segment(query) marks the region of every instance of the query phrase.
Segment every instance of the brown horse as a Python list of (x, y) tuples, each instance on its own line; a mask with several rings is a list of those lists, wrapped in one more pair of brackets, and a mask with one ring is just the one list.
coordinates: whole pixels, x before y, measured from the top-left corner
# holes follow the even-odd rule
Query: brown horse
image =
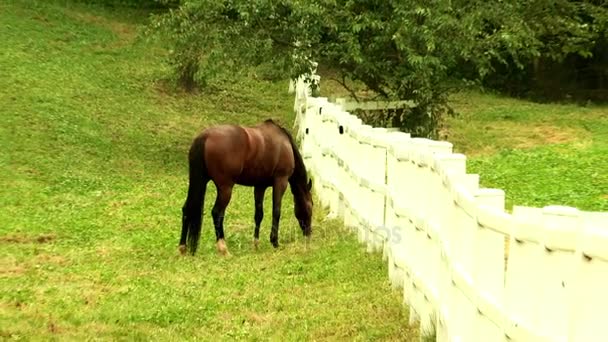
[(202, 211), (207, 183), (211, 180), (216, 186), (217, 196), (211, 212), (215, 228), (217, 248), (222, 255), (229, 254), (225, 243), (223, 226), (225, 210), (230, 201), (234, 184), (254, 187), (255, 214), (254, 245), (258, 246), (260, 224), (263, 218), (263, 200), (266, 189), (272, 186), (272, 226), (270, 234), (270, 241), (274, 247), (278, 247), (278, 231), (281, 212), (281, 201), (288, 184), (294, 197), (294, 213), (305, 236), (310, 238), (313, 203), (311, 193), (312, 182), (308, 179), (306, 167), (292, 137), (287, 130), (269, 119), (253, 127), (246, 127), (235, 125), (219, 125), (205, 129), (194, 140), (189, 151), (189, 185), (187, 197), (182, 209), (182, 231), (178, 249), (184, 255), (188, 248), (193, 256), (196, 252), (202, 225)]

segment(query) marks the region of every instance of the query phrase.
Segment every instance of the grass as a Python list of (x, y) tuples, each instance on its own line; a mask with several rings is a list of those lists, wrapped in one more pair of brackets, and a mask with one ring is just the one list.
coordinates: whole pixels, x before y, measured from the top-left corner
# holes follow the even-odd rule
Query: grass
[(41, 340), (53, 339), (204, 340), (408, 340), (416, 333), (407, 327), (407, 311), (401, 306), (401, 294), (390, 290), (382, 258), (368, 256), (352, 235), (344, 233), (338, 224), (323, 220), (323, 211), (315, 211), (313, 244), (305, 245), (293, 216), (291, 195), (285, 196), (280, 234), (281, 247), (275, 251), (268, 242), (270, 197), (267, 192), (260, 250), (252, 249), (253, 219), (253, 190), (237, 187), (226, 215), (226, 235), (232, 258), (223, 259), (216, 254), (209, 210), (215, 190), (209, 187), (201, 247), (195, 257), (178, 257), (177, 248), (181, 220), (180, 212), (187, 188), (186, 154), (193, 135), (207, 125), (229, 121), (248, 125), (269, 117), (291, 126), (293, 97), (287, 93), (287, 82), (266, 82), (250, 78), (224, 83), (222, 89), (193, 96), (174, 91), (161, 81), (168, 73), (162, 61), (164, 50), (136, 39), (142, 13), (126, 10), (107, 10), (64, 1), (8, 0), (0, 3), (0, 37), (4, 45), (0, 58), (0, 145), (0, 284), (0, 335), (2, 339)]
[(465, 92), (453, 96), (452, 103), (461, 114), (458, 118), (448, 118), (447, 140), (453, 143), (457, 152), (462, 152), (469, 157), (468, 172), (480, 174), (481, 186), (505, 189), (507, 198), (507, 208), (517, 205), (541, 207), (548, 205), (566, 205), (589, 211), (608, 211), (608, 129), (608, 105), (581, 106), (569, 104), (542, 104), (490, 94), (481, 94), (477, 92)]

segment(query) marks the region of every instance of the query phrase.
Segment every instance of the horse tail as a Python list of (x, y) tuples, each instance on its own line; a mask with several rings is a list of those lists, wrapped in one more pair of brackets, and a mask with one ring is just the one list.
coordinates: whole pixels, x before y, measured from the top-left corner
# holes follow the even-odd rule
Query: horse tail
[(187, 198), (183, 208), (183, 232), (187, 232), (187, 246), (193, 256), (198, 248), (203, 218), (202, 213), (207, 182), (207, 173), (204, 154), (205, 148), (205, 137), (201, 136), (195, 139), (192, 144), (189, 153), (189, 185)]

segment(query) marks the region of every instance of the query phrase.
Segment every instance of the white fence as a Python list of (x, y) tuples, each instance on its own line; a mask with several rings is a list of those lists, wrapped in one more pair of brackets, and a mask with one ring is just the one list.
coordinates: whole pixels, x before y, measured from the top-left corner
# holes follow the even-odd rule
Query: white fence
[(538, 208), (515, 206), (512, 213), (505, 212), (503, 190), (479, 188), (479, 175), (466, 173), (466, 155), (453, 153), (451, 143), (411, 137), (405, 133), (367, 126), (340, 106), (323, 98), (311, 97), (304, 82), (300, 81), (289, 88), (295, 92), (296, 122), (304, 156), (313, 178), (314, 188), (324, 207), (328, 208), (331, 216), (343, 220), (370, 252), (381, 252), (388, 265), (388, 277), (395, 288), (403, 291), (404, 302), (409, 306), (411, 323), (419, 322), (422, 331), (435, 330), (437, 341), (608, 341), (608, 213), (592, 213), (561, 206)]

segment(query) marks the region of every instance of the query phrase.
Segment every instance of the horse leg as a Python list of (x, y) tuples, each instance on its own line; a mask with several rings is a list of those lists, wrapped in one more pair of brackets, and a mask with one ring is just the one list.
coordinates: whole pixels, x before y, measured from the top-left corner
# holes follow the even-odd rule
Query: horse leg
[(257, 250), (259, 243), (259, 236), (260, 226), (264, 216), (263, 209), (263, 205), (266, 188), (265, 186), (259, 186), (254, 188), (255, 213), (254, 216), (255, 225), (254, 234), (254, 246)]
[(222, 255), (229, 255), (226, 245), (224, 237), (224, 231), (223, 226), (225, 210), (231, 199), (233, 184), (221, 185), (216, 184), (217, 192), (216, 200), (214, 205), (212, 209), (212, 215), (214, 223), (216, 236), (216, 240), (218, 252)]
[(288, 184), (287, 178), (279, 178), (275, 180), (273, 187), (273, 196), (272, 200), (273, 204), (272, 219), (272, 226), (270, 236), (270, 241), (272, 245), (276, 248), (278, 247), (278, 238), (279, 222), (281, 214), (281, 206), (282, 198), (284, 194)]
[(179, 246), (178, 248), (181, 255), (185, 255), (187, 251), (186, 242), (187, 237), (188, 223), (185, 211), (186, 209), (186, 205), (184, 205), (182, 209), (183, 214), (182, 215), (182, 227), (181, 234), (179, 242)]

